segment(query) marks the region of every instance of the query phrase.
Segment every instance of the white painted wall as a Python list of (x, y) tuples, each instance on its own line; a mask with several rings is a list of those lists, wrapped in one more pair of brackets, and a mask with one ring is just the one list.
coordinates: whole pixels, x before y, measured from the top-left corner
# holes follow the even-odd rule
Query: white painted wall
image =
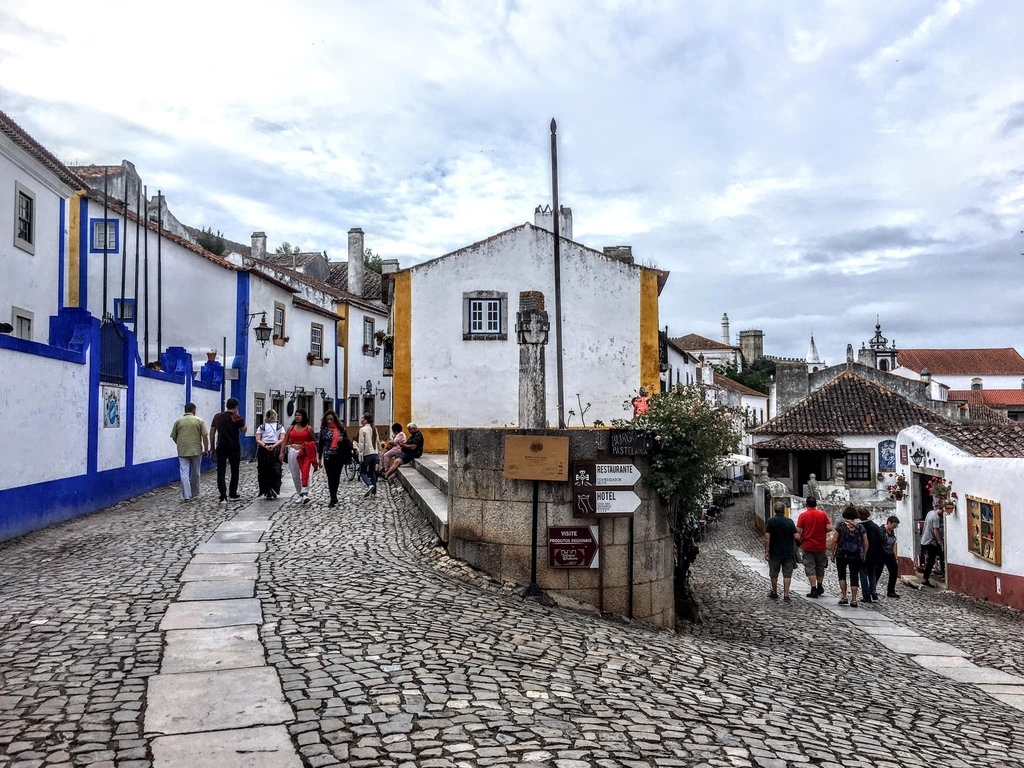
[[(97, 471), (104, 471), (125, 466), (128, 416), (127, 387), (101, 384), (100, 388), (99, 407), (97, 427), (98, 431), (97, 452)], [(120, 398), (120, 426), (104, 428), (104, 411), (105, 403), (104, 394), (106, 390), (115, 390), (119, 392)]]
[[(237, 272), (192, 251), (166, 237), (162, 238), (160, 261), (162, 265), (162, 350), (157, 349), (157, 245), (158, 233), (141, 228), (139, 241), (140, 261), (139, 271), (138, 322), (134, 327), (139, 339), (140, 356), (144, 358), (145, 272), (142, 254), (147, 240), (149, 249), (149, 360), (158, 359), (158, 354), (171, 346), (183, 346), (197, 362), (206, 360), (207, 351), (216, 350), (220, 361), (223, 357), (223, 343), (226, 336), (229, 359), (235, 355), (235, 334), (237, 310)], [(87, 253), (91, 246), (91, 230), (84, 258), (88, 260), (88, 309), (94, 316), (103, 317), (103, 254)], [(127, 246), (126, 297), (133, 296), (135, 276), (136, 224), (108, 211), (107, 216), (120, 222), (119, 250), (123, 242)], [(113, 313), (114, 298), (121, 298), (121, 251), (107, 256), (107, 311)], [(90, 199), (88, 219), (103, 219), (103, 205)], [(81, 225), (92, 230), (87, 219)]]
[[(5, 136), (0, 135), (0, 216), (0, 322), (12, 322), (12, 307), (18, 307), (33, 313), (32, 340), (44, 343), (48, 340), (49, 316), (58, 312), (58, 278), (60, 242), (66, 239), (66, 230), (60, 229), (60, 200), (69, 198), (73, 192)], [(16, 181), (35, 195), (35, 234), (34, 254), (15, 246), (15, 227)]]
[[(215, 415), (221, 411), (221, 396), (219, 391), (200, 388), (192, 386), (192, 401), (197, 407), (197, 416), (205, 421), (209, 425)], [(171, 448), (171, 456), (176, 456), (176, 446), (169, 438), (170, 430), (174, 420), (183, 412), (183, 407), (180, 413), (176, 414), (173, 419), (168, 425), (166, 431)], [(253, 434), (250, 428), (249, 436)]]
[(684, 386), (692, 384), (696, 381), (696, 365), (692, 358), (677, 351), (672, 345), (667, 345), (669, 370), (665, 375), (670, 377), (671, 381), (667, 382), (672, 386), (679, 384)]
[[(973, 456), (950, 444), (921, 427), (914, 426), (900, 432), (897, 442), (912, 451), (911, 444), (922, 447), (928, 452), (935, 468), (943, 471), (959, 498), (955, 514), (943, 516), (947, 544), (946, 555), (948, 563), (988, 571), (1024, 576), (1024, 527), (1019, 523), (1024, 517), (1024, 502), (1020, 491), (1024, 486), (1024, 458), (982, 458)], [(967, 494), (1000, 503), (1002, 520), (1002, 563), (998, 567), (968, 551), (966, 498)], [(898, 504), (897, 514), (902, 521), (897, 533), (901, 556), (914, 552), (914, 542), (918, 535), (915, 527), (909, 524), (912, 518), (912, 511), (919, 503), (916, 497), (916, 485), (911, 483), (911, 494)]]
[[(932, 380), (953, 390), (966, 390), (971, 389), (972, 380), (980, 377), (984, 389), (1021, 389), (1024, 378), (1020, 375), (985, 375), (981, 374), (961, 376), (957, 375), (933, 375)], [(905, 367), (898, 367), (891, 373), (913, 380), (920, 380), (920, 376), (917, 372)], [(935, 399), (946, 399), (945, 397)]]
[[(529, 226), (490, 239), (472, 248), (412, 269), (412, 417), (423, 426), (500, 426), (517, 423), (519, 350), (514, 329), (520, 291), (535, 290), (543, 291), (552, 326), (546, 351), (547, 375), (547, 416), (549, 424), (557, 424), (556, 349), (554, 290), (550, 236)], [(586, 415), (586, 422), (628, 417), (623, 405), (640, 386), (640, 268), (595, 253), (563, 240), (561, 257), (564, 343), (564, 396), (567, 422), (569, 409), (581, 411), (575, 394), (591, 406)], [(463, 341), (463, 293), (477, 290), (508, 292), (507, 341)], [(571, 423), (580, 424), (578, 415)]]
[[(184, 412), (185, 385), (183, 385), (138, 375), (136, 379), (134, 441), (134, 463), (139, 464), (177, 456), (176, 444), (169, 437), (173, 424)], [(204, 414), (200, 411), (197, 415), (208, 422), (214, 413)]]
[(0, 490), (79, 475), (86, 472), (88, 442), (86, 438), (89, 400), (88, 366), (51, 359), (8, 349), (0, 348), (0, 370), (18, 374), (5, 376), (0, 391), (0, 413), (5, 414), (3, 448), (0, 454), (5, 471), (0, 473)]
[[(388, 318), (360, 307), (348, 305), (349, 320), (348, 331), (348, 397), (359, 395), (367, 380), (371, 381), (375, 392), (382, 389), (385, 393), (385, 400), (376, 397), (374, 405), (375, 423), (379, 425), (389, 424), (393, 421), (392, 378), (383, 376), (383, 348), (380, 355), (368, 355), (363, 353), (363, 334), (364, 318), (374, 319), (375, 331), (388, 331)], [(347, 421), (350, 426), (359, 424), (357, 422)], [(338, 413), (347, 419), (348, 414)], [(460, 334), (458, 343), (462, 343)]]

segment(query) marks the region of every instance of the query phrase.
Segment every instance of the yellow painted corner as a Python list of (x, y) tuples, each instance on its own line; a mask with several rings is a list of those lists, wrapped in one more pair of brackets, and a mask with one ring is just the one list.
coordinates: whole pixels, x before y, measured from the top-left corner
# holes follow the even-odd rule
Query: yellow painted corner
[[(394, 275), (394, 373), (392, 382), (394, 419), (404, 425), (412, 420), (412, 364), (411, 345), (412, 319), (411, 272), (400, 272)], [(445, 435), (445, 446), (447, 443), (447, 435)]]
[(652, 392), (659, 391), (660, 373), (660, 365), (658, 335), (659, 331), (658, 290), (657, 271), (642, 267), (640, 278), (640, 383)]
[(80, 307), (80, 293), (79, 289), (80, 281), (81, 258), (80, 249), (80, 234), (81, 230), (80, 201), (85, 192), (77, 191), (71, 196), (68, 207), (68, 222), (69, 226), (68, 235), (68, 264), (66, 281), (68, 290), (67, 299), (67, 307)]

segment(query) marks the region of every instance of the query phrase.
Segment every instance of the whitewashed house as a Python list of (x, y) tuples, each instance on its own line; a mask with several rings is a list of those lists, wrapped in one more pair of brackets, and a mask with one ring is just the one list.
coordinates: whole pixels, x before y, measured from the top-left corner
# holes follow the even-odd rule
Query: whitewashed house
[(66, 254), (68, 243), (69, 215), (74, 203), (86, 188), (85, 183), (2, 111), (0, 114), (0, 213), (0, 324), (10, 324), (13, 337), (46, 343), (49, 335), (48, 318), (65, 305), (67, 294)]
[(1015, 348), (991, 348), (987, 349), (902, 349), (897, 352), (897, 367), (892, 371), (897, 375), (916, 380), (928, 378), (953, 390), (989, 389), (998, 390), (1020, 389), (1024, 384), (1024, 359)]
[(927, 490), (928, 482), (937, 476), (949, 484), (957, 497), (952, 512), (943, 516), (945, 538), (946, 586), (951, 590), (1024, 611), (1024, 530), (1019, 523), (1024, 517), (1024, 426), (1001, 418), (983, 422), (907, 427), (899, 432), (897, 439), (900, 468), (909, 478), (908, 492), (896, 505), (895, 513), (902, 520), (897, 532), (901, 573), (913, 574), (920, 551), (920, 532), (925, 514), (933, 507), (933, 499)]
[(696, 358), (680, 346), (674, 338), (666, 338), (666, 348), (667, 358), (662, 375), (662, 392), (677, 386), (688, 386), (696, 383), (698, 362)]

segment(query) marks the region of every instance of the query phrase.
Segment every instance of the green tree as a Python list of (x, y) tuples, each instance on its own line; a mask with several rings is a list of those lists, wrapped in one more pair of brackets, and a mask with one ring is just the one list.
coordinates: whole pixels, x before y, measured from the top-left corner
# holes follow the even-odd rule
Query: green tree
[(282, 254), (289, 255), (298, 254), (302, 251), (299, 246), (293, 246), (287, 241), (283, 241), (275, 250), (275, 254)]
[(766, 395), (770, 393), (770, 387), (775, 375), (776, 365), (774, 361), (762, 357), (756, 360), (745, 370), (740, 373), (735, 362), (731, 362), (725, 366), (715, 367), (718, 373)]
[(380, 274), (382, 273), (382, 264), (383, 260), (381, 256), (377, 254), (374, 254), (370, 248), (366, 248), (364, 254), (364, 264), (365, 268)]
[(657, 493), (669, 510), (669, 521), (675, 544), (674, 592), (678, 617), (696, 618), (696, 606), (690, 586), (690, 568), (698, 554), (699, 520), (710, 501), (714, 477), (719, 473), (719, 459), (735, 450), (739, 437), (740, 414), (734, 409), (725, 409), (711, 405), (699, 387), (678, 386), (667, 392), (656, 394), (650, 398), (648, 411), (632, 421), (633, 428), (644, 430), (654, 435), (658, 450), (652, 458), (652, 470), (646, 481)]
[(227, 247), (222, 232), (218, 231), (216, 233), (209, 227), (200, 230), (196, 238), (198, 245), (207, 251), (218, 256), (223, 255)]

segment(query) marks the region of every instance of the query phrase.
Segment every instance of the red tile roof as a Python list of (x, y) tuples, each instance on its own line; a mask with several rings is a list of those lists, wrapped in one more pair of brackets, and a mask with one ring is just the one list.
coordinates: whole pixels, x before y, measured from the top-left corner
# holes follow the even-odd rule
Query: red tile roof
[(751, 446), (758, 452), (773, 451), (812, 451), (847, 452), (847, 447), (840, 441), (833, 438), (799, 434), (791, 434), (756, 443)]
[(718, 373), (714, 373), (714, 385), (735, 391), (743, 395), (763, 398), (767, 398), (767, 395), (744, 385), (736, 381)]
[(894, 435), (907, 426), (949, 423), (945, 418), (912, 401), (873, 382), (856, 373), (845, 371), (767, 423), (750, 430), (750, 434), (779, 435), (797, 434), (804, 435)]
[(86, 190), (86, 185), (82, 179), (59, 160), (41, 144), (33, 138), (4, 112), (0, 111), (0, 132), (33, 157), (65, 184), (75, 190)]
[(688, 334), (682, 337), (673, 338), (672, 341), (678, 346), (684, 350), (688, 351), (711, 350), (735, 350), (737, 348), (719, 341), (715, 341), (696, 334)]
[(901, 349), (897, 354), (897, 364), (919, 373), (926, 368), (934, 375), (1024, 375), (1024, 358), (1013, 348), (993, 348), (989, 349)]
[(975, 456), (989, 458), (1024, 458), (1024, 426), (1004, 418), (993, 421), (960, 423), (934, 426), (929, 425), (927, 429), (945, 440)]
[(1005, 406), (1024, 406), (1024, 388), (1015, 389), (949, 390), (948, 400), (964, 401), (972, 405)]

